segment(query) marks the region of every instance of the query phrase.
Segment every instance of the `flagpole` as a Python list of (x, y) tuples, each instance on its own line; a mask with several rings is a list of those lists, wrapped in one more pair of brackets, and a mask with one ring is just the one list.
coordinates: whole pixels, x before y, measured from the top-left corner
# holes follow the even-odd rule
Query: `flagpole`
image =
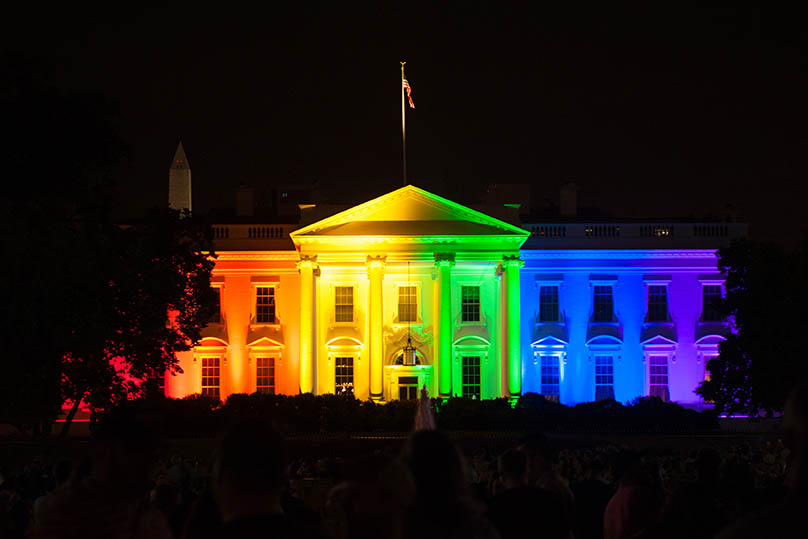
[(403, 167), (403, 182), (404, 186), (408, 185), (407, 174), (406, 145), (405, 113), (405, 107), (404, 70), (405, 61), (401, 61), (401, 100), (402, 122), (402, 145)]

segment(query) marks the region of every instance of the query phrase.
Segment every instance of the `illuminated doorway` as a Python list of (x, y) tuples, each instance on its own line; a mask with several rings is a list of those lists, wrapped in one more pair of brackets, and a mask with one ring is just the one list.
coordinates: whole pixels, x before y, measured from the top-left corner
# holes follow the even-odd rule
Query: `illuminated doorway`
[(418, 397), (418, 376), (399, 376), (398, 378), (399, 400), (416, 400)]

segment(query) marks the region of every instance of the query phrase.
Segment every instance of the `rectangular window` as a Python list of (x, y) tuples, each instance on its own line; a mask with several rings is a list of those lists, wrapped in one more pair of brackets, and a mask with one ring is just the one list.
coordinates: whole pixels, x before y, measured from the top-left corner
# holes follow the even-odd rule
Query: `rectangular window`
[(275, 357), (258, 357), (256, 360), (256, 392), (267, 394), (275, 394)]
[[(704, 377), (703, 376), (704, 381), (708, 381), (711, 379), (709, 367), (709, 362), (717, 357), (717, 354), (708, 354), (710, 355), (705, 354), (703, 357)], [(715, 401), (709, 400), (703, 402), (712, 403)]]
[(410, 323), (417, 322), (417, 286), (398, 286), (398, 321), (402, 323)]
[(256, 287), (256, 322), (273, 324), (276, 322), (275, 309), (275, 287)]
[(480, 322), (480, 286), (461, 286), (461, 300), (462, 322)]
[(612, 286), (608, 285), (596, 285), (594, 288), (594, 297), (593, 322), (611, 322), (614, 320), (613, 305)]
[(462, 397), (479, 400), (481, 396), (481, 377), (480, 356), (462, 356)]
[(353, 322), (353, 295), (354, 290), (352, 286), (335, 286), (335, 322)]
[(416, 400), (418, 397), (418, 376), (401, 376), (398, 378), (399, 390), (399, 400)]
[(724, 318), (719, 308), (719, 302), (722, 297), (722, 289), (721, 285), (703, 285), (703, 298), (702, 321), (710, 322), (723, 321)]
[(546, 399), (558, 402), (559, 398), (560, 370), (560, 365), (558, 356), (541, 356), (541, 393)]
[(718, 357), (718, 354), (706, 354), (703, 356), (704, 376), (703, 380), (708, 381), (711, 379), (709, 367), (709, 362), (714, 359)]
[(595, 356), (595, 369), (596, 367), (595, 378), (596, 388), (595, 399), (598, 401), (606, 399), (614, 399), (614, 375), (613, 360), (612, 356)]
[(203, 396), (220, 399), (220, 358), (216, 357), (207, 357), (202, 359), (202, 379), (201, 388)]
[(668, 321), (667, 286), (663, 285), (648, 285), (648, 312), (647, 321), (652, 322), (664, 322)]
[(669, 400), (668, 377), (668, 358), (664, 355), (653, 355), (649, 357), (649, 395), (657, 397), (667, 402)]
[(213, 288), (213, 311), (210, 318), (208, 322), (211, 323), (221, 323), (221, 288)]
[(345, 395), (354, 395), (354, 378), (353, 357), (335, 357), (335, 393)]
[(555, 322), (559, 320), (559, 309), (558, 286), (540, 286), (540, 322)]

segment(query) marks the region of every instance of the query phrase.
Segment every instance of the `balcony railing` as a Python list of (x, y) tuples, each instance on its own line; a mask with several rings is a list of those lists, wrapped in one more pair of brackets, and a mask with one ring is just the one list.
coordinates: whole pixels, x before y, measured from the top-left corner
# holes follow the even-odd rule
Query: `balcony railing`
[(745, 237), (747, 233), (747, 225), (742, 223), (691, 223), (650, 222), (646, 223), (568, 223), (564, 224), (536, 223), (524, 224), (523, 228), (531, 233), (528, 244), (537, 248), (545, 247), (556, 248), (584, 245), (597, 249), (599, 244), (613, 248), (621, 246), (625, 248), (638, 247), (663, 248), (676, 246), (681, 247), (690, 246), (694, 248), (724, 245), (733, 239)]
[[(740, 223), (672, 223), (668, 222), (628, 223), (585, 223), (529, 223), (521, 226), (531, 234), (526, 248), (602, 248), (663, 248), (671, 247), (709, 248), (724, 245), (733, 239), (746, 237), (748, 225)], [(282, 248), (291, 245), (289, 234), (301, 226), (293, 224), (215, 224), (210, 228), (218, 249)]]
[(249, 224), (213, 224), (210, 229), (217, 249), (245, 249), (265, 247), (279, 247), (287, 244), (291, 245), (289, 234), (301, 226), (297, 224), (269, 224), (265, 225)]

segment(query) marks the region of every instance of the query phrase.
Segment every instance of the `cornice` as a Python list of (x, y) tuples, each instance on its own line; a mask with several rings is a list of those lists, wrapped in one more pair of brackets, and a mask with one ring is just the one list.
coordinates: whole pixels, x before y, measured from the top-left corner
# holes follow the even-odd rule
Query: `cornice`
[(237, 251), (217, 252), (216, 261), (232, 261), (255, 260), (261, 260), (284, 261), (296, 262), (299, 256), (296, 250), (289, 250), (287, 251)]
[(268, 275), (299, 275), (299, 270), (293, 267), (291, 268), (272, 268), (268, 269), (262, 268), (238, 268), (228, 269), (214, 268), (213, 275), (249, 275), (253, 276)]
[(716, 258), (717, 249), (642, 249), (630, 250), (606, 249), (539, 250), (521, 249), (521, 258), (528, 260), (538, 260), (561, 259), (573, 260), (596, 259), (628, 260), (659, 259), (690, 259), (695, 258), (712, 259)]
[(344, 243), (381, 244), (414, 244), (431, 245), (445, 243), (478, 243), (482, 242), (499, 244), (509, 241), (521, 244), (526, 240), (524, 236), (505, 234), (488, 234), (484, 235), (430, 235), (408, 236), (303, 236), (296, 238), (296, 242), (307, 245), (319, 243), (335, 244)]

